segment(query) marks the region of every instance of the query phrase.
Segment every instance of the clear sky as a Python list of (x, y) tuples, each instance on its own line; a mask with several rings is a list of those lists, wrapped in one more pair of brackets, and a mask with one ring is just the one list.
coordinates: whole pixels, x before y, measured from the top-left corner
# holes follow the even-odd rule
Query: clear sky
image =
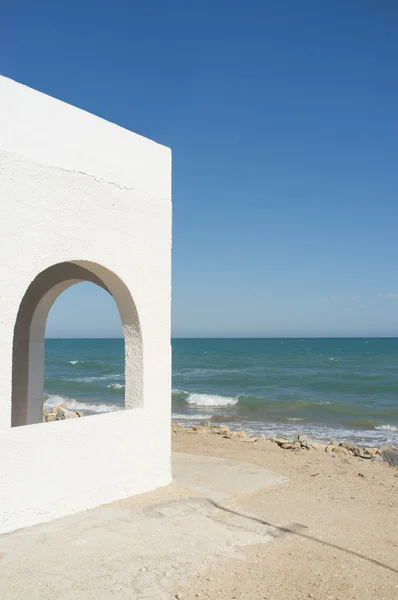
[[(6, 2), (0, 22), (0, 69), (1, 73), (173, 148), (174, 239), (173, 244), (173, 335), (180, 336), (398, 335), (398, 3), (394, 0), (338, 0), (324, 3), (318, 0), (170, 1), (71, 2)], [(89, 284), (80, 284), (62, 295), (50, 313), (47, 335), (119, 335), (121, 330), (113, 300)]]

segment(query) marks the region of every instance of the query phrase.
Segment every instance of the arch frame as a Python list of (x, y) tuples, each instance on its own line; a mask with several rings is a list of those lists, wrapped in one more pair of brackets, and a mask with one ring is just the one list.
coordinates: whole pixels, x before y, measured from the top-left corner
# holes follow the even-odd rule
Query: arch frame
[(125, 408), (129, 409), (143, 407), (143, 353), (141, 328), (136, 306), (129, 290), (120, 278), (108, 269), (98, 264), (87, 261), (74, 260), (68, 262), (58, 263), (49, 267), (36, 276), (28, 288), (20, 304), (14, 329), (13, 347), (11, 427), (41, 423), (43, 418), (45, 334), (45, 330), (48, 314), (54, 302), (66, 289), (80, 282), (91, 282), (103, 288), (113, 297), (118, 308), (123, 327), (125, 350)]

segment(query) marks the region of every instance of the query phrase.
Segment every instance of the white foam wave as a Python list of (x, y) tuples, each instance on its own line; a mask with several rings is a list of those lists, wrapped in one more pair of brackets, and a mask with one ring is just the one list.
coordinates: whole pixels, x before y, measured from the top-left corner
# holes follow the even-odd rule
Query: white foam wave
[(74, 365), (80, 362), (81, 361), (76, 360), (74, 361), (70, 361), (69, 360), (70, 364)]
[(124, 407), (118, 405), (110, 404), (95, 404), (83, 402), (78, 401), (72, 398), (65, 397), (58, 395), (50, 395), (45, 399), (44, 404), (44, 408), (50, 409), (64, 403), (69, 410), (82, 411), (82, 412), (87, 411), (100, 414), (101, 413), (114, 412), (122, 409)]
[(220, 396), (218, 395), (211, 395), (195, 393), (191, 393), (186, 400), (187, 403), (198, 406), (210, 406), (215, 407), (228, 406), (232, 406), (238, 404), (238, 398)]
[(212, 416), (213, 415), (199, 414), (183, 414), (173, 413), (172, 415), (172, 419), (175, 420), (186, 420), (190, 421), (197, 420), (210, 420)]
[(388, 424), (386, 425), (376, 426), (375, 429), (377, 430), (393, 432), (398, 432), (398, 428), (397, 426), (389, 425)]
[(123, 379), (123, 375), (121, 374), (107, 374), (109, 375), (93, 376), (89, 376), (85, 377), (75, 378), (74, 381), (81, 383), (87, 383), (99, 381), (113, 380), (118, 379)]
[(123, 389), (125, 386), (121, 384), (117, 383), (113, 384), (107, 385), (107, 388), (112, 389)]

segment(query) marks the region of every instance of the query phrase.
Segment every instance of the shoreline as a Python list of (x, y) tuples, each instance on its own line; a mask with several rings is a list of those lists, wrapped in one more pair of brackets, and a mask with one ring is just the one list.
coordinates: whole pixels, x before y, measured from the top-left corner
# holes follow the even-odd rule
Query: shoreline
[(200, 424), (186, 427), (180, 424), (173, 424), (171, 428), (173, 433), (177, 433), (182, 432), (188, 434), (217, 435), (224, 439), (233, 439), (254, 444), (261, 442), (271, 443), (284, 450), (296, 452), (309, 451), (322, 451), (333, 456), (340, 456), (353, 457), (368, 461), (377, 462), (385, 462), (394, 467), (398, 467), (398, 446), (387, 444), (383, 444), (379, 446), (360, 446), (351, 441), (340, 441), (332, 440), (328, 443), (324, 443), (311, 438), (304, 433), (298, 434), (295, 438), (280, 435), (273, 437), (252, 437), (244, 430), (235, 431), (230, 429), (228, 425), (211, 425), (210, 421), (205, 421)]
[[(270, 442), (285, 450), (302, 451), (321, 450), (333, 455), (352, 456), (367, 460), (380, 461), (385, 460), (394, 466), (398, 466), (398, 444), (386, 444), (374, 445), (358, 444), (351, 440), (337, 440), (333, 438), (327, 443), (304, 432), (289, 436), (278, 434), (274, 436), (256, 436), (244, 428), (239, 430), (231, 429), (229, 425), (218, 423), (214, 426), (210, 419), (200, 421), (196, 424), (191, 425), (171, 422), (171, 431), (175, 433), (181, 431), (188, 433), (205, 433), (220, 436), (227, 439), (238, 439), (254, 443), (261, 441)], [(50, 409), (43, 409), (43, 422), (48, 422), (73, 418), (80, 418), (86, 416), (96, 416), (92, 414), (88, 415), (82, 411), (70, 410), (65, 402)]]

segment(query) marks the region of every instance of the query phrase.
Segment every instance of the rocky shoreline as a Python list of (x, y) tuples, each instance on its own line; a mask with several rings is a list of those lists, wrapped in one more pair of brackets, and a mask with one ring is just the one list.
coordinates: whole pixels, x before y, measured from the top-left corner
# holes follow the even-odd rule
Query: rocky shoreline
[(257, 438), (249, 437), (245, 431), (231, 431), (227, 425), (211, 425), (209, 421), (205, 421), (200, 424), (188, 427), (178, 424), (172, 425), (172, 431), (175, 433), (181, 432), (219, 435), (223, 438), (228, 439), (236, 439), (254, 443), (261, 439), (277, 445), (281, 449), (295, 452), (308, 451), (322, 451), (327, 453), (334, 457), (339, 456), (352, 457), (375, 462), (386, 462), (394, 467), (398, 467), (398, 448), (391, 446), (369, 447), (362, 447), (350, 442), (345, 441), (339, 442), (333, 440), (328, 444), (321, 443), (311, 440), (306, 434), (299, 434), (295, 439), (283, 436), (277, 436), (273, 438)]

